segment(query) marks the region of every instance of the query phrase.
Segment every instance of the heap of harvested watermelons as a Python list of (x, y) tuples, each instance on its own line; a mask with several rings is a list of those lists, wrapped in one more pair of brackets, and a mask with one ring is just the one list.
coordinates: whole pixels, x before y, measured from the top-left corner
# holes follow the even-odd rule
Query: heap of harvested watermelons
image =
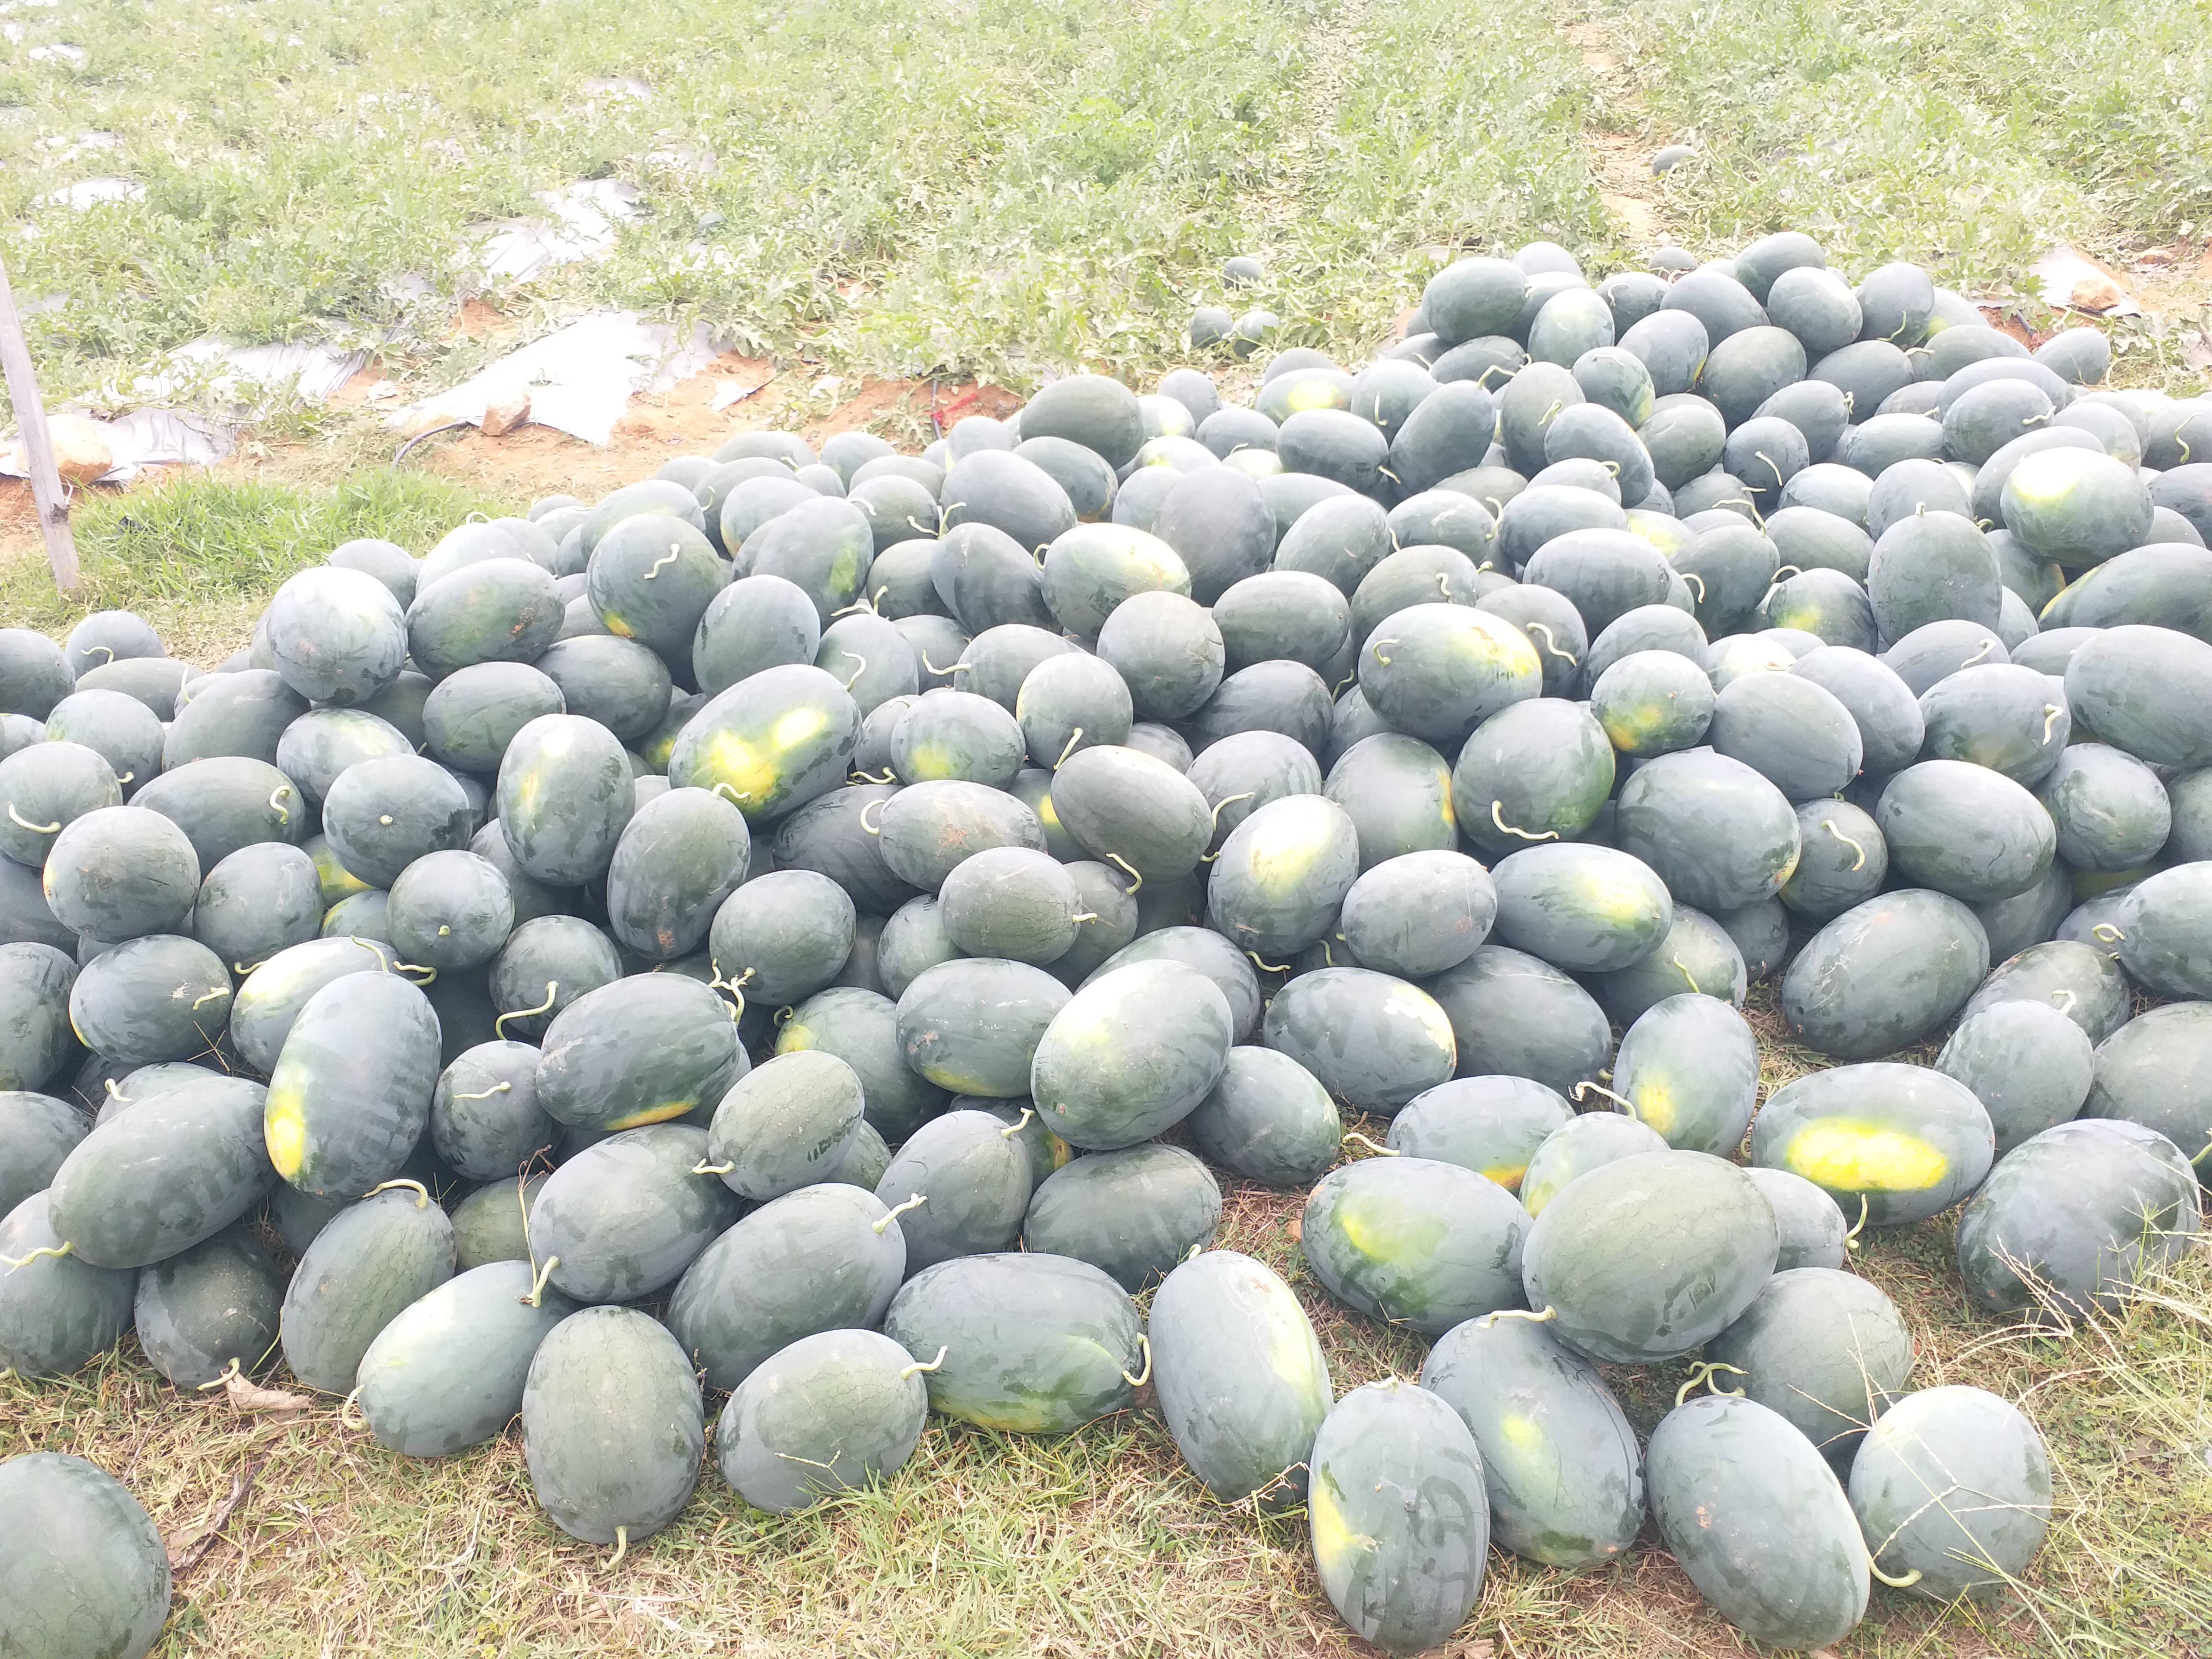
[[(1444, 1642), (1474, 1607), (1490, 1545), (1570, 1568), (1618, 1557), (1652, 1512), (1664, 1542), (1718, 1613), (1762, 1644), (1820, 1647), (1863, 1618), (1873, 1576), (1936, 1599), (1999, 1590), (2038, 1551), (2051, 1495), (2043, 1444), (2014, 1404), (1970, 1387), (1913, 1391), (1907, 1328), (1846, 1255), (1851, 1234), (1959, 1211), (1956, 1269), (1973, 1306), (2058, 1323), (2114, 1304), (2197, 1232), (2212, 1076), (2212, 401), (2107, 389), (2104, 337), (2069, 328), (2032, 352), (1907, 264), (1846, 281), (1803, 235), (1776, 234), (1725, 260), (1586, 281), (1556, 246), (1442, 269), (1403, 337), (1354, 374), (1303, 349), (1273, 356), (1248, 408), (1188, 368), (1146, 396), (1087, 374), (1052, 382), (1006, 422), (971, 416), (915, 457), (873, 438), (750, 433), (605, 497), (456, 527), (426, 556), (353, 541), (278, 591), (246, 652), (202, 674), (127, 613), (90, 616), (65, 641), (0, 632), (0, 1360), (24, 1377), (66, 1376), (135, 1330), (147, 1362), (184, 1390), (271, 1366), (356, 1408), (392, 1453), (441, 1457), (520, 1427), (537, 1500), (574, 1537), (632, 1549), (685, 1508), (707, 1449), (744, 1500), (782, 1511), (898, 1471), (930, 1415), (1055, 1435), (1151, 1396), (1194, 1474), (1220, 1498), (1306, 1508), (1322, 1586), (1354, 1630), (1397, 1653)], [(0, 1467), (0, 1624), (40, 1655), (143, 1652), (168, 1605), (160, 1540), (125, 1492), (88, 1463), (37, 1455)], [(1212, 1244), (1225, 1177), (1307, 1191), (1300, 1249), (1328, 1296), (1434, 1340), (1421, 1376), (1335, 1394), (1305, 1308), (1267, 1266)], [(1791, 1039), (1834, 1064), (1759, 1096), (1746, 987), (1773, 975)], [(1682, 1399), (1640, 1447), (1603, 1368), (1697, 1359)], [(1943, 1037), (1933, 1065), (1882, 1059)]]

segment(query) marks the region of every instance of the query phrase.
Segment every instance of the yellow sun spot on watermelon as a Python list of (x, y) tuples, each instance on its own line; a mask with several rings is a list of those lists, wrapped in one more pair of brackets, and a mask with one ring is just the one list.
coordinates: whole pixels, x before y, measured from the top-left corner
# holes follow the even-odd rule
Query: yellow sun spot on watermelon
[(1587, 884), (1586, 896), (1589, 908), (1597, 914), (1620, 922), (1634, 922), (1650, 919), (1657, 913), (1650, 891), (1638, 884), (1596, 878)]
[(709, 738), (691, 772), (691, 781), (710, 788), (726, 785), (736, 805), (757, 806), (766, 802), (775, 792), (781, 781), (774, 757), (764, 754), (735, 732), (724, 731)]
[(1354, 1554), (1365, 1554), (1375, 1549), (1375, 1540), (1370, 1536), (1352, 1531), (1331, 1480), (1325, 1476), (1313, 1482), (1308, 1498), (1310, 1533), (1317, 1561), (1331, 1571), (1338, 1571)]
[(1440, 799), (1440, 814), (1443, 823), (1449, 830), (1455, 832), (1457, 828), (1455, 812), (1449, 789), (1449, 774), (1445, 774), (1446, 787)]
[(1442, 1240), (1445, 1224), (1435, 1217), (1407, 1212), (1394, 1203), (1362, 1203), (1357, 1199), (1339, 1206), (1332, 1220), (1334, 1227), (1352, 1247), (1371, 1260), (1389, 1260), (1401, 1255), (1417, 1257), (1429, 1255)]
[(1338, 407), (1336, 390), (1331, 383), (1316, 378), (1300, 380), (1290, 389), (1285, 398), (1286, 406), (1293, 412)]
[(1630, 1097), (1637, 1109), (1637, 1115), (1647, 1126), (1663, 1136), (1675, 1126), (1677, 1108), (1669, 1085), (1663, 1081), (1653, 1080), (1640, 1084), (1632, 1090)]
[(1656, 702), (1639, 705), (1609, 708), (1601, 723), (1615, 748), (1633, 752), (1639, 744), (1659, 733), (1664, 727), (1667, 708)]
[(822, 733), (829, 725), (829, 716), (820, 708), (803, 706), (790, 710), (778, 718), (769, 731), (769, 741), (779, 750), (787, 751), (805, 743)]
[(1481, 1169), (1479, 1172), (1488, 1179), (1510, 1191), (1517, 1191), (1527, 1171), (1527, 1164), (1487, 1166)]
[(297, 1176), (303, 1162), (306, 1143), (303, 1101), (295, 1085), (277, 1083), (268, 1091), (264, 1104), (264, 1140), (270, 1161), (277, 1174), (289, 1182)]
[(1548, 1443), (1540, 1425), (1532, 1417), (1522, 1413), (1506, 1413), (1500, 1417), (1497, 1425), (1498, 1432), (1508, 1445), (1522, 1452), (1535, 1452), (1544, 1449)]
[(1832, 1192), (1920, 1192), (1936, 1187), (1948, 1173), (1950, 1161), (1941, 1151), (1921, 1138), (1877, 1124), (1831, 1118), (1808, 1124), (1792, 1138), (1785, 1149), (1784, 1162), (1789, 1169)]
[(814, 1044), (811, 1031), (794, 1018), (785, 1024), (776, 1041), (775, 1052), (780, 1054), (796, 1051), (812, 1050)]
[(604, 1127), (610, 1131), (619, 1131), (667, 1121), (685, 1115), (700, 1103), (695, 1100), (677, 1100), (656, 1103), (618, 1119), (609, 1121)]
[(1323, 803), (1301, 803), (1285, 812), (1272, 814), (1255, 829), (1249, 853), (1254, 878), (1263, 885), (1292, 887), (1301, 885), (1331, 843), (1331, 820)]
[(607, 611), (599, 612), (599, 620), (611, 634), (625, 639), (635, 638), (634, 628), (618, 611)]

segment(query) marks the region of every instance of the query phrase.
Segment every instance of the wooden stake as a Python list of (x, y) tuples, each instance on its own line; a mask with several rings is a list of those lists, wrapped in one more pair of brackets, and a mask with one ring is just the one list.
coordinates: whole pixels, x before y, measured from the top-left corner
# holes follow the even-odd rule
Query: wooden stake
[(0, 364), (19, 422), (34, 503), (57, 587), (66, 595), (79, 587), (79, 565), (70, 525), (67, 497), (57, 469), (45, 411), (36, 386), (29, 349), (3, 264), (0, 262)]

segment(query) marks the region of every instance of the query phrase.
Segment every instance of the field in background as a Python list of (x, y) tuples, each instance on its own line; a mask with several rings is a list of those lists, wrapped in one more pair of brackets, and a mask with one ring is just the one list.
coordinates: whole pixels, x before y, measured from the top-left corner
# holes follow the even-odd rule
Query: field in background
[[(782, 370), (793, 393), (589, 453), (564, 441), (445, 441), (391, 468), (392, 438), (361, 411), (285, 416), (216, 472), (82, 501), (76, 522), (93, 588), (72, 608), (48, 587), (19, 486), (0, 480), (0, 623), (54, 628), (94, 604), (140, 608), (195, 661), (226, 655), (275, 584), (349, 535), (387, 535), (420, 551), (469, 511), (514, 511), (564, 481), (712, 447), (714, 425), (868, 421), (915, 436), (915, 407), (847, 401), (866, 376), (1033, 378), (1077, 362), (1146, 376), (1177, 359), (1179, 330), (1229, 252), (1261, 252), (1286, 337), (1354, 359), (1385, 335), (1447, 246), (1553, 238), (1610, 264), (1665, 238), (1712, 253), (1783, 223), (1811, 228), (1850, 267), (1912, 257), (1968, 291), (2007, 288), (2055, 240), (2137, 266), (2167, 320), (2124, 331), (2123, 374), (2187, 385), (2212, 283), (2203, 250), (2212, 223), (2212, 3), (2068, 8), (2043, 0), (1640, 5), (1589, 0), (1474, 14), (1451, 0), (949, 0), (925, 9), (859, 0), (733, 7), (690, 0), (392, 0), (369, 4), (0, 0), (0, 246), (32, 321), (52, 402), (121, 388), (198, 339), (373, 344), (410, 395), (448, 385), (576, 308), (611, 305), (713, 324)], [(514, 1439), (441, 1463), (403, 1464), (324, 1405), (280, 1422), (159, 1386), (128, 1347), (66, 1386), (0, 1383), (0, 1451), (77, 1449), (124, 1476), (178, 1544), (192, 1547), (254, 1470), (220, 1535), (184, 1579), (162, 1656), (480, 1655), (1266, 1656), (1356, 1652), (1320, 1598), (1301, 1526), (1221, 1509), (1184, 1473), (1156, 1418), (1134, 1412), (1053, 1443), (936, 1425), (890, 1486), (781, 1521), (744, 1509), (710, 1469), (684, 1519), (611, 1571), (537, 1515)], [(2060, 1513), (2023, 1602), (1942, 1613), (1877, 1590), (1875, 1617), (1838, 1652), (1881, 1659), (2212, 1653), (2212, 1261), (2198, 1254), (2127, 1316), (2062, 1345), (1967, 1319), (1942, 1220), (1871, 1240), (1858, 1265), (1898, 1300), (1922, 1347), (1920, 1382), (1967, 1381), (2026, 1399), (2060, 1467)], [(1613, 1571), (1577, 1580), (1498, 1556), (1464, 1659), (1747, 1653), (1649, 1547)], [(607, 258), (488, 288), (462, 258), (491, 224), (543, 211), (533, 193), (597, 178), (635, 185), (642, 207)], [(1319, 1323), (1340, 1387), (1419, 1366), (1419, 1346), (1332, 1307), (1297, 1266), (1291, 1197), (1233, 1189), (1222, 1237), (1290, 1274)], [(143, 185), (143, 198), (76, 211), (37, 198), (104, 176)], [(1631, 1413), (1648, 1430), (1680, 1377), (1624, 1373)], [(1701, 159), (1655, 181), (1642, 158), (1687, 135)], [(480, 288), (495, 325), (454, 325)], [(1769, 1041), (1770, 1085), (1804, 1060)]]

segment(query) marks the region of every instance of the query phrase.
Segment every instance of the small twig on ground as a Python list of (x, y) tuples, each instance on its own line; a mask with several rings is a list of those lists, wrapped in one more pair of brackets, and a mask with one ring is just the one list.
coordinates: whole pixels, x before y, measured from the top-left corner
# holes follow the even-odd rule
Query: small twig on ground
[(252, 1487), (257, 1475), (273, 1453), (265, 1453), (234, 1480), (231, 1492), (198, 1539), (188, 1547), (181, 1550), (173, 1544), (168, 1550), (173, 1581), (184, 1577), (197, 1568), (210, 1552)]

